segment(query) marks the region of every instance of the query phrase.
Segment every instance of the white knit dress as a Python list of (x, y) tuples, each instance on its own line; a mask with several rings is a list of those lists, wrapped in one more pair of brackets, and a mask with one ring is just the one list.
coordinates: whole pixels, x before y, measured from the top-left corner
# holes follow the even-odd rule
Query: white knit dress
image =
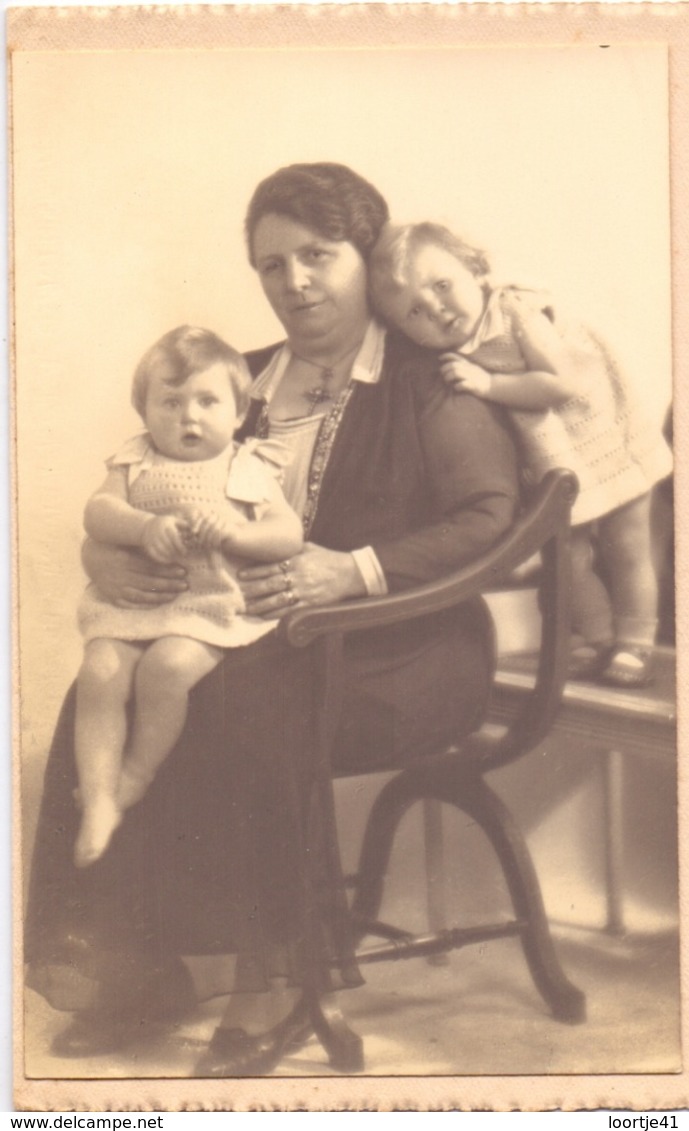
[[(267, 505), (281, 494), (279, 479), (286, 459), (283, 447), (275, 442), (251, 440), (240, 446), (234, 444), (210, 461), (172, 461), (156, 451), (146, 433), (133, 437), (108, 463), (109, 468), (126, 468), (130, 504), (136, 508), (154, 514), (186, 515), (190, 510), (224, 512), (239, 523), (259, 520)], [(86, 641), (102, 637), (133, 641), (153, 640), (166, 636), (184, 636), (224, 648), (248, 645), (273, 629), (278, 622), (247, 616), (236, 576), (241, 561), (229, 559), (220, 552), (191, 547), (180, 562), (187, 571), (188, 589), (168, 603), (157, 607), (120, 608), (108, 602), (93, 583), (87, 587), (78, 607), (78, 624)]]
[(579, 384), (578, 393), (558, 407), (543, 411), (510, 411), (519, 439), (525, 478), (528, 484), (538, 483), (549, 469), (558, 467), (572, 469), (579, 481), (579, 493), (572, 512), (572, 524), (585, 524), (644, 494), (672, 471), (672, 456), (659, 428), (650, 428), (608, 347), (591, 329), (579, 323), (565, 324), (555, 313), (543, 293), (512, 287), (491, 290), (483, 317), (471, 340), (458, 351), (490, 372), (514, 373), (525, 372), (527, 367), (519, 343), (521, 328), (532, 317), (545, 314), (559, 331), (575, 367)]

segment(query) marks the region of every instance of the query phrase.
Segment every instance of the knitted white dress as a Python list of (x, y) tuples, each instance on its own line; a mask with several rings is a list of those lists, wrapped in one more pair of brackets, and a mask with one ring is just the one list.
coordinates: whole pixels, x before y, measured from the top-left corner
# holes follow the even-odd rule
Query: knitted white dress
[[(233, 444), (221, 454), (207, 461), (175, 461), (160, 454), (153, 446), (146, 432), (128, 441), (108, 463), (109, 468), (122, 467), (127, 471), (129, 502), (138, 509), (155, 514), (183, 515), (190, 510), (224, 511), (239, 523), (260, 519), (265, 506), (281, 494), (279, 478), (286, 459), (283, 447), (275, 442), (251, 440), (240, 446)], [(247, 616), (236, 576), (239, 560), (230, 560), (220, 552), (191, 547), (181, 561), (187, 572), (188, 589), (168, 603), (157, 607), (120, 608), (108, 602), (93, 583), (87, 587), (78, 607), (78, 624), (86, 641), (100, 637), (128, 640), (151, 640), (170, 635), (184, 636), (221, 647), (234, 647), (249, 644), (272, 630), (278, 622)]]

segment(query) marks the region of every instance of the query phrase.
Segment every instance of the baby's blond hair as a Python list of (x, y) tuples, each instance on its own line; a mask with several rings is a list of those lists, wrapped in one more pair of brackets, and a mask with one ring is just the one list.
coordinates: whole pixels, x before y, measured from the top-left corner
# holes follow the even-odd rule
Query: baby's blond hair
[(235, 398), (238, 417), (242, 417), (248, 408), (251, 378), (246, 362), (242, 355), (212, 331), (199, 327), (183, 325), (165, 334), (146, 352), (135, 370), (132, 387), (132, 404), (141, 417), (145, 419), (146, 400), (151, 379), (156, 374), (160, 374), (164, 382), (173, 386), (180, 386), (193, 375), (219, 362), (226, 366), (228, 381)]

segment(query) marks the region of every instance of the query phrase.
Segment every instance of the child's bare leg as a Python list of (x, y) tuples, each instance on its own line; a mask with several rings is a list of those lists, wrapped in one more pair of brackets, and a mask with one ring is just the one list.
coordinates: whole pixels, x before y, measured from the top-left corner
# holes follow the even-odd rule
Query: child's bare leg
[(591, 679), (596, 677), (607, 656), (607, 650), (612, 638), (612, 615), (609, 597), (603, 584), (593, 568), (592, 528), (590, 523), (573, 527), (571, 533), (571, 621), (574, 634), (568, 668), (568, 678), (573, 679)]
[(160, 767), (180, 737), (187, 717), (189, 692), (201, 679), (215, 668), (222, 658), (223, 650), (189, 638), (172, 636), (159, 639), (149, 646), (137, 669), (135, 684), (136, 710), (131, 739), (125, 758), (118, 797), (120, 805), (125, 808), (140, 800)]
[(625, 661), (631, 669), (644, 667), (646, 655), (652, 651), (657, 629), (658, 584), (653, 561), (651, 538), (650, 505), (651, 497), (649, 493), (607, 514), (599, 523), (601, 551), (607, 567), (614, 619), (614, 636), (617, 653), (626, 656)]
[(100, 637), (87, 643), (82, 664), (77, 679), (77, 708), (75, 728), (75, 755), (79, 780), (79, 792), (82, 809), (82, 820), (75, 847), (74, 859), (77, 866), (83, 867), (92, 863), (102, 855), (121, 819), (121, 810), (117, 798), (127, 727), (126, 707), (131, 694), (136, 666), (141, 658), (141, 645)]
[(572, 527), (570, 545), (571, 567), (571, 611), (572, 627), (586, 644), (597, 646), (608, 644), (612, 639), (612, 618), (611, 603), (605, 587), (593, 567), (592, 529), (591, 524)]

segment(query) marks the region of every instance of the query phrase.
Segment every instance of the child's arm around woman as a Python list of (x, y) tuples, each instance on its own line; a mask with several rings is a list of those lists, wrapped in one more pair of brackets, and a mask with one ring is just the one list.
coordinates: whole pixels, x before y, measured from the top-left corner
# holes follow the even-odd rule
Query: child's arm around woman
[(454, 351), (443, 353), (440, 359), (441, 373), (446, 382), (456, 388), (514, 409), (540, 411), (558, 407), (577, 394), (578, 390), (574, 359), (562, 336), (545, 311), (537, 310), (520, 296), (519, 292), (511, 292), (509, 301), (514, 337), (524, 359), (525, 371), (514, 373), (488, 371), (484, 367)]

